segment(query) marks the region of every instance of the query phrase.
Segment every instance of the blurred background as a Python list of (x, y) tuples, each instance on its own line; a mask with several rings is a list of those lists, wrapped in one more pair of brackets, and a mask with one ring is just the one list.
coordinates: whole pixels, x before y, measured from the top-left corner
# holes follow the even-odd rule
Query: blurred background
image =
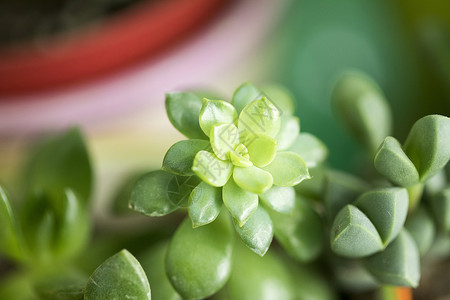
[(160, 168), (166, 150), (182, 137), (169, 123), (164, 110), (164, 93), (178, 90), (197, 90), (215, 94), (229, 100), (235, 88), (245, 81), (261, 84), (275, 82), (286, 86), (296, 97), (296, 113), (301, 119), (301, 131), (311, 132), (323, 140), (330, 150), (330, 163), (333, 167), (350, 171), (358, 164), (359, 149), (334, 117), (329, 103), (332, 86), (339, 74), (348, 69), (360, 69), (374, 78), (382, 88), (393, 110), (396, 135), (401, 142), (413, 122), (423, 115), (437, 113), (450, 116), (450, 2), (446, 0), (315, 1), (265, 0), (106, 0), (86, 1), (66, 0), (24, 1), (0, 0), (0, 181), (12, 189), (31, 143), (47, 132), (56, 131), (72, 126), (80, 126), (85, 134), (96, 174), (97, 215), (102, 215), (101, 206), (128, 174)]

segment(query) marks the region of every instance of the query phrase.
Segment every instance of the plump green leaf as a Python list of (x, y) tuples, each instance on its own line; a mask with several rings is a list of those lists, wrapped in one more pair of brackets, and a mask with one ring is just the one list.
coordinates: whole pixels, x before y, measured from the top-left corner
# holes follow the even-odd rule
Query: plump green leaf
[(341, 120), (356, 139), (374, 153), (380, 144), (386, 136), (391, 134), (392, 120), (390, 109), (388, 104), (381, 90), (374, 81), (362, 73), (354, 72), (350, 72), (340, 77), (332, 93), (332, 103), (335, 110)]
[(297, 117), (289, 115), (283, 114), (281, 117), (280, 129), (278, 133), (275, 138), (278, 142), (278, 150), (287, 150), (294, 143), (297, 138), (299, 134), (300, 128), (300, 121)]
[(210, 146), (209, 142), (205, 140), (192, 139), (190, 140), (183, 140), (178, 142), (171, 146), (165, 155), (163, 162), (162, 169), (165, 171), (178, 175), (187, 176), (194, 175), (194, 172), (192, 170), (193, 161), (197, 153), (202, 150), (208, 150)]
[(252, 84), (247, 82), (238, 87), (235, 91), (232, 97), (232, 103), (236, 109), (237, 113), (240, 113), (246, 105), (247, 105), (251, 102), (262, 98), (264, 96), (263, 95), (260, 90), (259, 90)]
[(389, 285), (404, 286), (417, 287), (420, 278), (419, 255), (416, 244), (410, 235), (406, 230), (403, 230), (393, 242), (383, 251), (364, 259), (364, 263), (366, 267), (371, 273), (380, 283)]
[(83, 300), (84, 296), (84, 290), (86, 283), (89, 280), (86, 277), (78, 274), (62, 274), (64, 275), (57, 274), (38, 281), (35, 285), (35, 290), (37, 294), (41, 300)]
[(287, 215), (273, 211), (270, 211), (270, 215), (273, 222), (275, 237), (291, 257), (299, 261), (306, 262), (315, 259), (320, 253), (323, 247), (323, 232), (322, 221), (319, 215), (314, 211), (306, 200), (298, 197), (294, 203), (295, 206), (291, 214)]
[(226, 214), (223, 214), (210, 224), (193, 229), (190, 220), (187, 218), (180, 226), (175, 233), (170, 243), (166, 257), (166, 271), (170, 281), (177, 291), (183, 298), (190, 299), (200, 299), (205, 298), (215, 293), (223, 287), (228, 279), (231, 271), (231, 264), (233, 245), (233, 232), (231, 222)]
[(239, 167), (235, 166), (233, 174), (233, 178), (239, 187), (245, 190), (256, 194), (260, 194), (266, 191), (271, 187), (273, 183), (273, 179), (270, 173), (255, 166), (245, 167)]
[(450, 118), (439, 115), (429, 115), (417, 120), (411, 129), (404, 145), (405, 152), (416, 167), (419, 173), (421, 182), (424, 182), (437, 173), (446, 165), (450, 158), (450, 139), (448, 138), (450, 135)]
[(58, 192), (66, 188), (69, 188), (79, 195), (79, 199), (83, 204), (87, 204), (91, 192), (92, 178), (92, 172), (88, 153), (86, 149), (84, 140), (79, 130), (74, 128), (58, 136), (46, 141), (37, 148), (28, 166), (26, 174), (30, 191), (42, 190)]
[(286, 187), (272, 186), (270, 189), (263, 193), (259, 196), (266, 206), (275, 211), (284, 214), (291, 214), (295, 206), (296, 196), (295, 191), (293, 187)]
[(263, 167), (269, 164), (274, 158), (276, 154), (277, 150), (277, 141), (270, 137), (260, 134), (250, 141), (250, 143), (246, 145), (250, 157), (250, 161), (257, 167)]
[(249, 192), (241, 188), (235, 183), (233, 179), (230, 179), (226, 185), (222, 188), (222, 194), (223, 202), (234, 219), (238, 221), (242, 227), (245, 223), (258, 207), (258, 195), (254, 193)]
[(280, 128), (281, 121), (280, 117), (280, 113), (278, 110), (267, 98), (263, 97), (264, 98), (249, 103), (242, 111), (239, 116), (238, 125), (240, 142), (248, 146), (254, 138), (259, 134), (263, 134), (272, 138), (276, 136)]
[[(230, 155), (230, 159), (233, 165), (240, 167), (248, 167), (253, 166), (253, 163), (246, 157), (249, 155), (243, 155), (235, 151), (232, 151), (228, 154)], [(241, 144), (237, 147), (239, 148), (239, 146), (246, 147)]]
[(250, 217), (246, 223), (241, 226), (235, 219), (235, 229), (238, 234), (244, 242), (252, 251), (263, 257), (269, 248), (273, 238), (273, 228), (272, 221), (269, 215), (262, 206), (258, 206), (254, 213)]
[(0, 252), (5, 255), (11, 258), (18, 260), (23, 260), (25, 254), (21, 231), (20, 231), (8, 198), (4, 189), (0, 185)]
[(228, 160), (230, 152), (235, 150), (236, 147), (239, 143), (239, 135), (238, 130), (236, 126), (232, 124), (218, 124), (220, 125), (215, 125), (211, 127), (211, 132), (210, 137), (212, 149), (217, 157), (222, 160)]
[(282, 115), (290, 115), (294, 114), (295, 106), (295, 99), (293, 94), (288, 90), (282, 86), (275, 84), (270, 84), (268, 85), (264, 85), (261, 89), (264, 95), (273, 103), (277, 106)]
[(201, 151), (195, 156), (192, 169), (196, 175), (209, 184), (213, 186), (220, 187), (224, 185), (228, 180), (232, 174), (233, 166), (230, 162), (221, 160), (214, 154), (210, 152), (206, 151)]
[(328, 218), (331, 222), (337, 214), (345, 205), (353, 203), (360, 195), (369, 189), (369, 185), (359, 178), (350, 174), (337, 171), (329, 171), (325, 180), (325, 193), (324, 198), (325, 206)]
[(199, 120), (199, 116), (202, 105), (202, 99), (196, 95), (192, 93), (175, 92), (166, 94), (165, 104), (168, 117), (173, 126), (181, 133), (188, 138), (195, 139), (207, 139), (207, 136), (205, 135), (200, 127)]
[(387, 136), (377, 151), (374, 158), (374, 165), (378, 172), (394, 183), (400, 186), (407, 187), (415, 184), (419, 182), (419, 175), (414, 165), (404, 152), (401, 145), (394, 137)]
[(293, 186), (310, 177), (306, 164), (302, 158), (298, 155), (292, 152), (278, 152), (273, 160), (270, 164), (263, 168), (263, 170), (268, 171), (273, 177), (273, 184), (280, 186)]
[(202, 182), (194, 189), (190, 195), (189, 202), (188, 212), (194, 228), (197, 227), (208, 224), (215, 220), (219, 214), (222, 206), (222, 192), (220, 188), (215, 187), (211, 186), (204, 182)]
[(159, 170), (157, 171), (153, 171), (143, 175), (141, 178), (136, 181), (130, 199), (130, 208), (140, 213), (151, 216), (163, 216), (168, 214), (181, 207), (187, 206), (188, 202), (188, 198), (193, 189), (200, 183), (199, 179), (195, 176), (179, 176), (163, 171)]
[(437, 220), (440, 225), (445, 231), (450, 232), (450, 186), (439, 193), (430, 200), (432, 209)]
[(246, 247), (239, 244), (243, 243), (236, 243), (238, 247), (235, 248), (236, 252), (233, 258), (233, 266), (232, 273), (227, 288), (230, 299), (251, 300), (295, 299), (294, 290), (294, 284), (288, 269), (284, 266), (283, 262), (280, 258), (270, 251), (265, 256), (261, 257), (251, 251)]
[(175, 290), (168, 279), (165, 269), (165, 257), (167, 252), (168, 246), (168, 241), (163, 241), (153, 246), (148, 249), (143, 251), (138, 257), (142, 267), (146, 274), (151, 287), (152, 300), (181, 300), (180, 296)]
[(429, 213), (425, 207), (421, 206), (412, 213), (408, 218), (405, 224), (405, 226), (413, 239), (416, 243), (420, 255), (424, 256), (431, 247), (436, 235), (436, 230), (435, 225), (432, 218)]
[(215, 125), (226, 124), (237, 124), (237, 113), (233, 105), (228, 102), (221, 100), (211, 100), (204, 98), (202, 107), (199, 116), (199, 120), (200, 126), (204, 133), (208, 136), (210, 136), (211, 130)]
[(305, 162), (308, 168), (312, 168), (317, 166), (324, 162), (328, 156), (329, 152), (328, 149), (323, 142), (313, 135), (308, 133), (301, 133), (287, 150), (288, 151), (293, 152), (301, 156)]
[(150, 300), (151, 296), (150, 286), (145, 273), (141, 266), (134, 256), (126, 250), (122, 250), (108, 259), (96, 269), (90, 277), (85, 289), (84, 300), (121, 300), (125, 299)]
[(405, 222), (408, 210), (408, 195), (406, 189), (402, 188), (379, 188), (365, 193), (358, 198), (354, 204), (361, 211), (368, 217), (377, 230), (382, 240), (384, 245), (389, 244), (400, 232)]
[(366, 215), (353, 205), (346, 205), (337, 215), (331, 228), (330, 237), (332, 250), (339, 255), (350, 257), (362, 257), (370, 255), (383, 249), (383, 243), (375, 227)]

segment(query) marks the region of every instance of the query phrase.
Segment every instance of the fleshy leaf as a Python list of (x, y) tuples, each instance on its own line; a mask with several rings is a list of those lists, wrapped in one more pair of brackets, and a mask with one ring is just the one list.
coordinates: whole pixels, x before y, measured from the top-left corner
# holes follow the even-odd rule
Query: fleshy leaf
[(270, 215), (273, 222), (275, 237), (290, 256), (299, 261), (306, 262), (313, 260), (319, 255), (323, 247), (323, 232), (322, 221), (318, 214), (313, 210), (308, 202), (301, 198), (297, 198), (294, 204), (295, 206), (291, 214), (288, 215), (270, 210)]
[(58, 274), (57, 276), (51, 276), (39, 281), (35, 284), (35, 289), (36, 293), (41, 300), (84, 300), (84, 290), (86, 283), (88, 279), (81, 275), (73, 274), (62, 275)]
[(249, 103), (242, 111), (239, 116), (238, 125), (240, 142), (248, 146), (254, 138), (259, 134), (263, 134), (270, 137), (275, 137), (279, 131), (281, 122), (279, 110), (266, 98), (264, 96), (263, 98)]
[(235, 151), (232, 151), (228, 154), (230, 154), (230, 159), (233, 165), (240, 167), (249, 167), (253, 165), (253, 163), (247, 158), (239, 154)]
[(306, 164), (302, 158), (298, 155), (292, 152), (278, 152), (273, 160), (270, 164), (263, 168), (263, 170), (268, 171), (273, 177), (273, 184), (280, 186), (293, 186), (310, 177)]
[(263, 167), (269, 164), (274, 158), (277, 151), (277, 141), (270, 137), (260, 134), (250, 141), (250, 143), (246, 145), (250, 157), (250, 161), (257, 167)]
[(230, 151), (234, 151), (236, 147), (239, 143), (239, 135), (238, 130), (236, 126), (232, 124), (221, 124), (219, 125), (214, 125), (211, 127), (210, 138), (212, 148), (215, 154), (218, 158), (222, 160), (226, 160), (229, 158), (228, 154)]
[(223, 287), (228, 279), (231, 271), (231, 264), (233, 245), (233, 232), (231, 223), (229, 219), (226, 215), (222, 215), (210, 224), (193, 229), (189, 218), (186, 218), (176, 231), (169, 245), (166, 257), (166, 271), (170, 281), (180, 295), (185, 299), (203, 299), (215, 293)]
[(24, 259), (23, 239), (22, 241), (21, 231), (19, 231), (18, 225), (13, 212), (8, 198), (4, 190), (0, 185), (0, 252), (12, 258), (19, 260)]
[(287, 151), (293, 152), (301, 156), (305, 162), (307, 167), (312, 168), (317, 166), (324, 162), (328, 156), (329, 152), (328, 149), (323, 142), (313, 135), (308, 133), (301, 133), (292, 144)]
[(230, 162), (221, 160), (212, 153), (207, 151), (201, 151), (195, 156), (192, 169), (196, 175), (209, 184), (213, 186), (219, 187), (223, 186), (227, 182), (231, 175), (233, 168), (232, 164)]
[(354, 204), (357, 207), (368, 217), (377, 230), (382, 240), (384, 245), (389, 244), (399, 233), (403, 227), (408, 211), (408, 195), (406, 189), (402, 188), (382, 188), (367, 192), (360, 196)]
[(362, 257), (370, 255), (383, 249), (383, 243), (375, 227), (366, 215), (353, 205), (346, 205), (337, 215), (331, 228), (330, 238), (331, 240), (331, 247), (334, 252), (340, 255), (348, 257)]
[(273, 179), (270, 173), (259, 168), (254, 166), (246, 167), (239, 167), (235, 166), (233, 174), (233, 178), (239, 187), (245, 190), (256, 194), (260, 194), (266, 191), (271, 187), (273, 183)]
[(290, 214), (293, 210), (295, 206), (296, 197), (294, 187), (286, 187), (272, 186), (270, 189), (263, 193), (259, 196), (262, 201), (271, 209), (278, 212), (285, 214)]
[(369, 189), (369, 185), (361, 179), (350, 174), (345, 173), (337, 171), (332, 171), (327, 174), (325, 191), (324, 200), (326, 210), (329, 220), (333, 221), (337, 214), (345, 205), (353, 203), (362, 193)]
[(169, 184), (176, 175), (163, 171), (159, 170), (150, 172), (144, 175), (136, 182), (131, 195), (130, 204), (129, 202), (130, 208), (140, 213), (151, 216), (163, 216), (175, 211), (178, 207), (171, 199), (169, 195)]
[(207, 139), (207, 136), (205, 135), (200, 127), (199, 120), (199, 114), (203, 104), (202, 99), (193, 93), (175, 92), (166, 94), (165, 104), (168, 117), (173, 126), (181, 133), (188, 138), (195, 139)]
[(385, 137), (391, 134), (392, 120), (390, 109), (388, 104), (381, 90), (374, 81), (362, 73), (354, 72), (349, 72), (341, 77), (334, 88), (332, 96), (333, 105), (341, 120), (356, 139), (374, 153)]
[(297, 117), (289, 115), (283, 114), (281, 117), (280, 129), (278, 133), (275, 138), (278, 142), (278, 150), (287, 150), (294, 143), (297, 138), (299, 134), (300, 128), (300, 121)]
[(165, 171), (178, 175), (187, 176), (194, 175), (194, 172), (192, 170), (193, 161), (197, 153), (202, 150), (207, 150), (210, 146), (209, 142), (205, 140), (192, 139), (190, 140), (183, 140), (178, 142), (171, 146), (165, 155), (163, 162), (162, 169)]
[(202, 182), (194, 189), (190, 195), (188, 211), (193, 227), (197, 227), (208, 224), (215, 220), (219, 214), (222, 206), (222, 200), (221, 189), (216, 187), (211, 186), (204, 182)]
[(252, 84), (247, 82), (238, 87), (235, 91), (232, 97), (232, 103), (233, 105), (236, 109), (237, 113), (240, 113), (246, 105), (247, 105), (251, 102), (262, 98), (263, 95), (260, 90), (259, 90)]
[(275, 252), (269, 251), (262, 257), (254, 253), (240, 243), (236, 243), (236, 252), (233, 258), (233, 264), (232, 273), (227, 288), (229, 296), (227, 299), (251, 300), (296, 299), (294, 292), (294, 283), (289, 272), (281, 258), (275, 255)]
[(435, 216), (438, 222), (442, 227), (445, 231), (450, 232), (450, 187), (445, 189), (439, 193), (431, 199), (431, 206)]
[(85, 289), (84, 300), (101, 300), (124, 299), (151, 300), (151, 295), (150, 286), (145, 273), (138, 261), (127, 250), (123, 250), (108, 259), (97, 268), (90, 277)]
[(57, 192), (69, 187), (79, 196), (79, 200), (85, 205), (87, 204), (90, 196), (92, 183), (92, 172), (88, 154), (86, 149), (84, 140), (79, 130), (75, 128), (46, 141), (37, 148), (29, 165), (26, 174), (29, 186), (29, 191), (43, 190)]
[(238, 221), (240, 226), (243, 226), (245, 223), (258, 207), (258, 195), (254, 193), (249, 192), (241, 188), (235, 183), (233, 179), (230, 179), (227, 184), (223, 187), (222, 191), (222, 195), (223, 201), (228, 210), (234, 219)]
[(448, 162), (450, 158), (450, 118), (439, 115), (429, 115), (417, 120), (411, 129), (404, 145), (405, 152), (416, 167), (419, 173), (421, 182), (423, 182), (439, 172)]
[(400, 186), (407, 187), (415, 184), (419, 182), (419, 175), (414, 165), (404, 152), (401, 145), (394, 137), (387, 136), (377, 151), (374, 158), (374, 165), (378, 172), (394, 183)]
[(147, 250), (141, 251), (138, 257), (142, 267), (146, 274), (148, 278), (151, 288), (152, 299), (157, 300), (181, 300), (180, 296), (175, 290), (168, 279), (165, 269), (165, 257), (167, 252), (168, 246), (168, 241), (163, 241), (154, 246)]
[(226, 101), (220, 100), (211, 100), (204, 98), (202, 107), (199, 116), (199, 120), (200, 126), (204, 133), (209, 137), (213, 126), (221, 124), (237, 124), (237, 113), (233, 105)]
[(235, 219), (235, 229), (238, 234), (244, 242), (252, 251), (261, 256), (265, 254), (269, 248), (273, 238), (273, 228), (272, 221), (269, 215), (262, 206), (258, 206), (254, 213), (250, 217), (242, 227)]
[(417, 287), (420, 277), (420, 270), (419, 253), (416, 245), (409, 233), (404, 229), (391, 244), (383, 251), (374, 255), (364, 259), (364, 264), (369, 271), (380, 283), (389, 285), (404, 286)]
[(266, 85), (261, 88), (265, 96), (273, 103), (277, 106), (282, 115), (290, 115), (294, 114), (295, 106), (295, 102), (294, 97), (291, 92), (282, 86), (274, 84), (269, 84), (271, 85)]
[(405, 224), (405, 226), (413, 239), (416, 243), (419, 252), (421, 256), (424, 256), (433, 244), (436, 234), (436, 230), (434, 222), (432, 218), (425, 207), (419, 207), (409, 216)]

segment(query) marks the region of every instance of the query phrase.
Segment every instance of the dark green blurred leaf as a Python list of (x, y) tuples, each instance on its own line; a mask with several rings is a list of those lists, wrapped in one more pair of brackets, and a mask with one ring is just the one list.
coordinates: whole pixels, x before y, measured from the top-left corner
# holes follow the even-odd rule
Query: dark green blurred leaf
[(261, 256), (265, 254), (269, 248), (273, 238), (273, 228), (272, 221), (269, 215), (263, 207), (260, 204), (258, 207), (245, 224), (241, 227), (235, 219), (235, 229), (238, 234), (244, 242), (252, 251)]
[(101, 300), (126, 299), (147, 300), (151, 300), (151, 293), (149, 284), (145, 273), (138, 261), (126, 249), (107, 259), (103, 264), (98, 267), (90, 277), (85, 289), (85, 300)]
[(92, 181), (92, 172), (89, 158), (83, 137), (78, 129), (72, 129), (61, 135), (48, 140), (37, 148), (27, 169), (26, 177), (31, 191), (60, 191), (66, 188), (70, 188), (79, 196), (79, 200), (82, 204), (87, 205), (91, 191)]
[(183, 140), (178, 142), (171, 146), (164, 157), (162, 169), (165, 171), (178, 175), (187, 176), (194, 175), (194, 172), (192, 170), (193, 161), (197, 153), (202, 150), (206, 150), (210, 148), (209, 141), (192, 139), (193, 140)]
[(59, 275), (57, 276), (51, 276), (39, 281), (35, 284), (35, 289), (36, 293), (40, 298), (42, 300), (84, 300), (84, 289), (86, 285), (88, 278), (80, 275)]
[(323, 247), (323, 228), (322, 221), (319, 215), (312, 209), (307, 201), (297, 196), (294, 209), (290, 215), (283, 214), (273, 211), (269, 212), (273, 222), (275, 236), (288, 254), (293, 258), (300, 261), (310, 261), (316, 258), (320, 253)]
[(413, 239), (416, 243), (419, 252), (421, 256), (425, 255), (432, 245), (436, 234), (436, 230), (434, 222), (429, 213), (425, 207), (421, 206), (410, 215), (407, 220), (405, 226)]
[(334, 89), (332, 96), (333, 106), (341, 121), (345, 124), (347, 128), (358, 141), (368, 148), (371, 153), (375, 152), (379, 145), (386, 136), (391, 134), (392, 120), (390, 108), (381, 90), (375, 82), (366, 75), (358, 72), (349, 72), (341, 76)]
[(222, 207), (222, 189), (208, 185), (206, 182), (201, 182), (192, 192), (190, 195), (189, 202), (188, 212), (194, 228), (197, 227), (208, 224), (214, 221), (219, 214)]
[(175, 290), (169, 281), (165, 271), (165, 257), (167, 252), (168, 246), (168, 241), (164, 241), (146, 250), (139, 256), (139, 260), (143, 269), (147, 275), (151, 287), (152, 297), (153, 300), (181, 300), (181, 298)]
[(411, 129), (404, 145), (405, 152), (417, 168), (420, 176), (420, 179), (423, 183), (436, 174), (446, 165), (450, 158), (450, 118), (439, 115), (428, 115), (416, 121)]
[(202, 99), (194, 94), (192, 93), (175, 92), (166, 94), (165, 104), (168, 117), (173, 126), (182, 134), (189, 138), (196, 139), (207, 139), (207, 137), (200, 128), (199, 121), (199, 116), (202, 105)]
[(241, 112), (246, 105), (255, 100), (262, 99), (263, 95), (260, 90), (259, 90), (252, 84), (247, 82), (238, 87), (235, 91), (232, 98), (232, 103), (234, 106), (238, 114)]
[(400, 232), (405, 222), (408, 210), (408, 195), (406, 189), (402, 188), (380, 188), (365, 193), (358, 198), (354, 205), (367, 216), (376, 229), (383, 242), (383, 246), (389, 244)]
[(22, 232), (19, 230), (18, 225), (13, 212), (8, 198), (4, 189), (0, 185), (0, 252), (14, 259), (19, 260), (23, 260), (25, 255), (24, 251), (24, 247), (22, 237)]
[(364, 264), (371, 273), (380, 283), (389, 285), (404, 286), (417, 287), (420, 277), (420, 270), (419, 253), (416, 245), (409, 233), (404, 229), (393, 242), (383, 251), (364, 259)]
[(375, 227), (366, 215), (353, 205), (346, 205), (337, 215), (331, 229), (330, 237), (332, 250), (339, 255), (349, 257), (362, 257), (370, 255), (383, 249), (383, 243)]
[(394, 183), (403, 187), (407, 187), (419, 183), (419, 175), (414, 165), (404, 152), (401, 145), (395, 138), (388, 136), (380, 146), (374, 158), (374, 165), (378, 172)]
[(231, 271), (231, 261), (233, 246), (233, 232), (231, 223), (227, 214), (223, 214), (210, 224), (193, 229), (190, 220), (186, 218), (176, 231), (170, 243), (166, 257), (166, 271), (170, 281), (177, 291), (183, 298), (192, 299), (196, 299), (205, 298), (215, 293), (223, 287), (228, 279)]
[(436, 195), (430, 200), (432, 209), (437, 220), (440, 225), (445, 231), (450, 232), (450, 186)]

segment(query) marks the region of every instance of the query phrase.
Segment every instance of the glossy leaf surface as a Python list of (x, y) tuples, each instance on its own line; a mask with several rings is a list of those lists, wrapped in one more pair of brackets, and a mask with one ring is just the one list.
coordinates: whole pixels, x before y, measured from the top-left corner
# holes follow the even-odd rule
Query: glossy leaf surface
[(360, 196), (354, 204), (357, 207), (368, 217), (377, 230), (385, 246), (387, 244), (391, 241), (399, 234), (405, 222), (408, 210), (408, 195), (406, 189), (402, 188), (382, 188), (367, 192)]
[(383, 249), (383, 243), (376, 229), (367, 216), (356, 207), (352, 205), (346, 205), (337, 215), (331, 228), (330, 238), (331, 240), (331, 247), (334, 252), (340, 255), (350, 257), (362, 257), (370, 255)]
[(273, 160), (270, 164), (263, 168), (263, 170), (268, 171), (273, 177), (273, 184), (280, 186), (293, 186), (310, 177), (306, 164), (300, 156), (292, 152), (278, 152)]
[(246, 145), (247, 147), (251, 162), (258, 167), (263, 167), (269, 164), (274, 158), (276, 154), (277, 148), (277, 141), (274, 139), (264, 135), (258, 135), (248, 144)]
[(244, 190), (237, 185), (231, 178), (226, 185), (222, 189), (222, 194), (223, 202), (230, 213), (235, 220), (237, 220), (240, 226), (244, 225), (245, 223), (258, 207), (258, 195)]
[(195, 139), (207, 139), (207, 136), (205, 135), (200, 127), (199, 120), (199, 116), (202, 105), (202, 99), (193, 93), (175, 92), (166, 94), (165, 104), (168, 117), (173, 126), (181, 133), (188, 138)]
[(254, 213), (250, 217), (245, 223), (244, 225), (240, 226), (239, 222), (235, 221), (235, 229), (238, 234), (244, 242), (252, 251), (261, 256), (265, 254), (269, 248), (273, 238), (273, 228), (272, 221), (269, 215), (262, 206), (258, 206)]
[(232, 174), (233, 166), (230, 162), (221, 160), (213, 153), (206, 151), (200, 151), (195, 156), (192, 169), (194, 173), (204, 181), (213, 186), (220, 187), (224, 185), (228, 180)]
[(201, 182), (190, 194), (188, 211), (193, 227), (197, 227), (208, 224), (215, 220), (219, 214), (222, 206), (222, 193), (221, 189), (211, 186), (204, 182)]
[(228, 160), (230, 151), (234, 151), (239, 142), (239, 135), (238, 130), (236, 126), (232, 124), (221, 124), (219, 125), (212, 126), (210, 136), (211, 146), (215, 154), (219, 159), (224, 160)]
[(185, 219), (174, 234), (169, 246), (166, 258), (166, 271), (170, 281), (177, 291), (183, 298), (190, 299), (200, 299), (205, 298), (215, 293), (223, 287), (228, 279), (231, 271), (231, 263), (233, 243), (233, 232), (231, 223), (226, 214), (219, 216), (217, 220), (210, 224), (193, 229), (189, 219)]
[(226, 124), (230, 124), (237, 123), (237, 113), (234, 107), (228, 102), (221, 100), (211, 100), (204, 98), (201, 110), (199, 116), (199, 120), (200, 126), (205, 134), (210, 137), (211, 130), (215, 125)]
[(374, 165), (378, 172), (394, 183), (400, 186), (407, 187), (415, 184), (419, 182), (419, 175), (414, 165), (404, 152), (401, 145), (395, 138), (388, 136), (383, 142), (374, 157)]
[(439, 172), (447, 163), (450, 158), (450, 118), (439, 115), (428, 115), (416, 121), (411, 129), (404, 145), (405, 152), (414, 164), (419, 172), (420, 180), (423, 182)]
[(417, 287), (420, 277), (420, 270), (419, 253), (416, 245), (409, 233), (404, 229), (393, 242), (383, 251), (374, 255), (364, 259), (364, 264), (371, 273), (380, 283), (389, 285), (404, 286)]
[(252, 193), (260, 194), (266, 191), (271, 187), (273, 183), (273, 179), (272, 175), (268, 172), (255, 166), (248, 167), (234, 167), (233, 178), (237, 185), (241, 188)]
[(178, 142), (171, 146), (165, 155), (163, 162), (162, 168), (163, 170), (177, 175), (188, 176), (195, 174), (192, 170), (193, 161), (197, 153), (202, 150), (208, 150), (210, 146), (209, 142), (205, 140), (192, 139), (190, 140), (183, 140)]
[(23, 243), (16, 219), (11, 207), (9, 200), (4, 189), (0, 185), (0, 252), (12, 258), (20, 260), (23, 259), (24, 254)]
[(278, 142), (278, 150), (287, 150), (294, 142), (297, 138), (299, 134), (300, 128), (300, 122), (298, 118), (294, 116), (288, 115), (283, 114), (281, 117), (280, 130), (275, 138)]
[(301, 156), (305, 162), (308, 168), (312, 168), (317, 166), (324, 162), (328, 156), (329, 152), (328, 149), (323, 142), (313, 135), (308, 133), (300, 133), (293, 143), (287, 150), (288, 151), (293, 152)]
[(127, 250), (123, 250), (108, 259), (96, 269), (90, 277), (85, 289), (84, 300), (121, 300), (125, 299), (150, 300), (151, 296), (150, 286), (145, 273), (138, 261)]
[(260, 90), (259, 90), (252, 84), (247, 82), (238, 87), (235, 91), (232, 97), (232, 103), (236, 109), (238, 114), (239, 113), (243, 110), (245, 106), (251, 102), (262, 98), (264, 96), (263, 95)]
[(295, 206), (296, 197), (294, 187), (286, 187), (272, 186), (269, 190), (265, 192), (260, 195), (260, 199), (264, 202), (264, 204), (274, 211), (286, 214), (290, 214), (293, 210)]

